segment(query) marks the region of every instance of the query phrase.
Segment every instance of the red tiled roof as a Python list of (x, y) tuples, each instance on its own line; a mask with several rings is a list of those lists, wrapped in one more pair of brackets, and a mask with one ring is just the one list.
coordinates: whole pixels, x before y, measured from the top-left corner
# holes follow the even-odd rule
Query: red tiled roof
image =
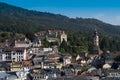
[(32, 64), (32, 62), (30, 61), (23, 61), (23, 66), (31, 66)]

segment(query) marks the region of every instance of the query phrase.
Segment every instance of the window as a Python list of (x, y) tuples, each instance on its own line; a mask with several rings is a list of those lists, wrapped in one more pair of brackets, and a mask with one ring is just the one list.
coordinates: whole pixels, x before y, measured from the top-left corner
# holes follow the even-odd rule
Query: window
[(13, 61), (15, 61), (15, 58), (13, 58)]

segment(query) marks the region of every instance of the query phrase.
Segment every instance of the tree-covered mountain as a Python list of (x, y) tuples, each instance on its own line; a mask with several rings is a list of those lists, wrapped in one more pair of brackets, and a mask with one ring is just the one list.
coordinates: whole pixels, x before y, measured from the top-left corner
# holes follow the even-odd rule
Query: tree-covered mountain
[(69, 31), (78, 31), (85, 32), (93, 30), (96, 28), (99, 32), (104, 33), (115, 35), (120, 35), (120, 26), (117, 26), (105, 23), (96, 19), (86, 18), (88, 19), (82, 18), (71, 18), (58, 14), (54, 14), (45, 12), (41, 12), (29, 10), (14, 6), (4, 3), (1, 2), (0, 5), (0, 31), (4, 31), (13, 32), (13, 31), (19, 33), (24, 33), (37, 31), (49, 29), (63, 29)]

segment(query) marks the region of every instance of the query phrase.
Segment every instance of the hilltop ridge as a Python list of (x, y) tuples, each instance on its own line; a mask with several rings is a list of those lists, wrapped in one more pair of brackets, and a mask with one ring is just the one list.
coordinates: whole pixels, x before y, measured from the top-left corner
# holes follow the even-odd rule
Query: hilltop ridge
[(69, 31), (75, 31), (75, 32), (79, 31), (86, 32), (91, 31), (95, 29), (96, 29), (101, 33), (103, 33), (113, 35), (120, 35), (120, 26), (110, 25), (112, 24), (105, 23), (99, 20), (90, 18), (69, 18), (69, 17), (58, 14), (49, 13), (47, 12), (42, 12), (30, 10), (25, 9), (11, 5), (4, 3), (0, 2), (0, 31), (4, 31), (13, 32), (13, 31), (19, 33), (35, 32), (37, 31), (51, 29), (63, 29)]

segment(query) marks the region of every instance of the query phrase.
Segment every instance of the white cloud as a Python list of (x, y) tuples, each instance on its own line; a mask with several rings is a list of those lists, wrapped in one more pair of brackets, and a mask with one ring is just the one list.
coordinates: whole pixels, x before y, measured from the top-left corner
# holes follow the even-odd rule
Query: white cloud
[(109, 16), (109, 15), (105, 17), (104, 16), (103, 21), (104, 21), (114, 25), (120, 25), (120, 15), (116, 15), (116, 16), (113, 15)]
[(100, 20), (102, 20), (104, 22), (115, 25), (120, 25), (120, 15), (113, 15), (98, 13), (100, 14), (96, 14), (92, 17)]
[(97, 19), (102, 19), (105, 15), (100, 13), (93, 16), (93, 17)]

